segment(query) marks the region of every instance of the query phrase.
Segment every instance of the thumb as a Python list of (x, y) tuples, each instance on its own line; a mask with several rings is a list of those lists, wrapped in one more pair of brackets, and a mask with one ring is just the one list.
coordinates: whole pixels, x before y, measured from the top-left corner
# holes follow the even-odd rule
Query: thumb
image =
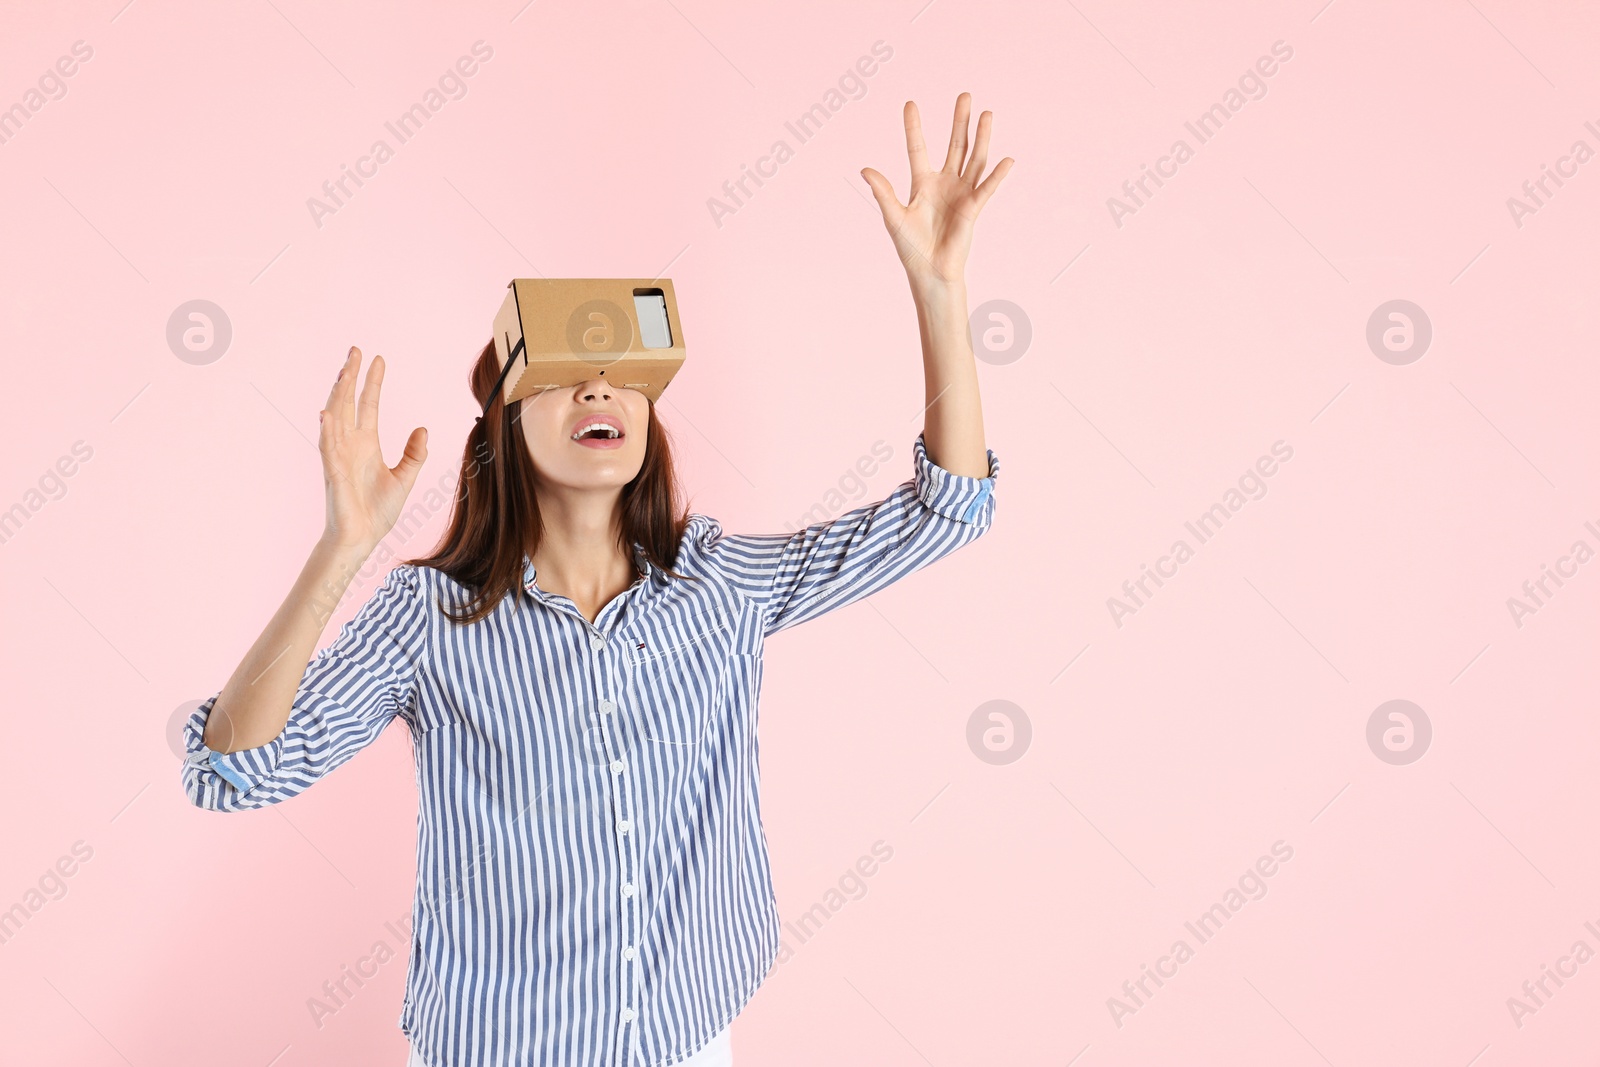
[(893, 192), (892, 186), (888, 179), (874, 169), (869, 167), (861, 169), (861, 176), (866, 180), (883, 215), (886, 223), (891, 229), (897, 226), (905, 210), (899, 203)]
[(408, 439), (400, 462), (390, 470), (402, 484), (409, 493), (427, 457), (427, 432), (425, 428), (419, 427), (414, 429)]

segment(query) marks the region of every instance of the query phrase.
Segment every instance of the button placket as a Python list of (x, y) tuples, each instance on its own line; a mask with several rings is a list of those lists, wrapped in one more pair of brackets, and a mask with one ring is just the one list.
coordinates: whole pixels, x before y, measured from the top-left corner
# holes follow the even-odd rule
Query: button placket
[[(620, 880), (620, 931), (625, 965), (622, 980), (623, 1002), (619, 1015), (621, 1031), (618, 1038), (623, 1048), (637, 1041), (637, 1033), (629, 1034), (629, 1025), (637, 1020), (638, 973), (633, 963), (636, 957), (635, 945), (640, 927), (639, 901), (635, 879), (640, 866), (634, 843), (637, 837), (626, 774), (627, 766), (621, 757), (623, 747), (615, 741), (619, 727), (614, 715), (618, 710), (617, 702), (601, 694), (599, 701), (601, 735), (611, 757), (607, 764)], [(621, 684), (622, 663), (615, 656), (605, 657), (607, 642), (603, 635), (593, 634), (590, 642), (597, 678), (606, 679), (606, 689)]]

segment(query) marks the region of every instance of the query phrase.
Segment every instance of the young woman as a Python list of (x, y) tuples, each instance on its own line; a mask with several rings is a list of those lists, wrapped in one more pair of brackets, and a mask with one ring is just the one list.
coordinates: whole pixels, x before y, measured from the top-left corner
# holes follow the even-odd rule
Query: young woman
[(982, 535), (992, 520), (998, 461), (985, 446), (963, 275), (975, 218), (1013, 163), (1004, 158), (983, 181), (992, 114), (983, 112), (968, 156), (969, 94), (960, 94), (944, 167), (930, 168), (914, 102), (903, 112), (912, 179), (910, 205), (900, 205), (882, 174), (864, 170), (910, 281), (921, 332), (927, 403), (910, 478), (883, 500), (791, 534), (727, 535), (711, 517), (682, 513), (666, 435), (645, 395), (597, 379), (504, 406), (493, 344), (477, 358), (469, 381), (485, 412), (467, 441), (456, 506), (435, 554), (398, 565), (332, 645), (311, 657), (331, 607), (397, 519), (426, 457), (426, 431), (413, 430), (397, 467), (385, 466), (376, 431), (384, 362), (375, 356), (357, 402), (361, 353), (352, 347), (321, 415), (327, 526), (289, 595), (221, 692), (197, 708), (186, 728), (185, 790), (195, 805), (224, 812), (258, 808), (294, 797), (356, 754), (398, 716), (413, 735), (419, 794), (417, 887), (402, 1025), (415, 1066), (730, 1064), (728, 1027), (775, 962), (779, 926), (759, 808), (756, 722), (764, 639), (773, 633), (865, 597)]

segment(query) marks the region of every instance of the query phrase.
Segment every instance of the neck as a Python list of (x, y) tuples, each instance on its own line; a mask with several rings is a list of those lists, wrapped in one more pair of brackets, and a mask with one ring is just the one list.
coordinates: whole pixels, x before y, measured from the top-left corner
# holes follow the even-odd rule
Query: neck
[(630, 586), (636, 575), (631, 546), (620, 545), (620, 490), (594, 491), (540, 486), (538, 498), (542, 527), (540, 544), (531, 557), (537, 572), (535, 582), (544, 592), (570, 597), (591, 620), (605, 603)]

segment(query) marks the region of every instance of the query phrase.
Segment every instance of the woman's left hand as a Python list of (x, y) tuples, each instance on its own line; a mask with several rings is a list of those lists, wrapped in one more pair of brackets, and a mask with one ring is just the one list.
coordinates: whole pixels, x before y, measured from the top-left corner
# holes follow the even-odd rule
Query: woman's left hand
[(911, 177), (910, 204), (899, 204), (889, 180), (869, 166), (860, 172), (870, 186), (912, 284), (948, 285), (962, 283), (974, 225), (979, 213), (1014, 164), (1012, 157), (1004, 157), (980, 183), (986, 162), (993, 113), (986, 111), (980, 115), (970, 157), (967, 136), (971, 104), (970, 94), (963, 91), (957, 99), (949, 148), (941, 170), (933, 170), (928, 161), (916, 103), (908, 100), (903, 111)]

